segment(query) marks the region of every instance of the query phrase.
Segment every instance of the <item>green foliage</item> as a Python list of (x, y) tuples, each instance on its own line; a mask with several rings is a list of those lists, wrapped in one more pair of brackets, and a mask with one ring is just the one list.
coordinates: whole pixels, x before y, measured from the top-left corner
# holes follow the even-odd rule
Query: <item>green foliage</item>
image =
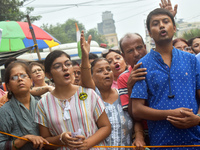
[[(58, 23), (55, 25), (44, 24), (40, 27), (52, 35), (62, 43), (69, 43), (76, 42), (76, 28), (75, 24), (76, 22), (80, 31), (85, 30), (85, 28), (83, 24), (78, 21), (74, 19), (68, 19), (65, 23), (61, 24)], [(89, 30), (85, 33), (86, 40), (89, 35), (92, 35), (92, 40), (96, 41), (99, 45), (102, 43), (108, 44), (106, 43), (108, 43), (103, 35), (99, 35), (97, 30), (98, 29), (94, 28)]]
[(80, 31), (85, 29), (84, 25), (78, 22), (77, 20), (73, 19), (68, 19), (64, 24), (60, 24), (58, 23), (55, 25), (44, 24), (40, 27), (52, 35), (62, 43), (67, 43), (76, 42), (76, 28), (75, 24), (76, 22), (78, 26)]
[[(35, 9), (32, 7), (27, 7), (25, 12), (20, 11), (20, 7), (22, 7), (25, 1), (28, 1), (26, 0), (0, 0), (0, 21), (4, 21), (8, 20), (15, 21), (26, 21), (26, 15), (30, 15), (30, 13)], [(38, 20), (42, 17), (40, 16), (30, 16), (31, 23), (32, 22), (36, 20)]]
[(104, 36), (100, 34), (98, 34), (98, 32), (96, 28), (94, 28), (89, 30), (88, 30), (85, 36), (87, 40), (87, 37), (90, 35), (92, 35), (92, 40), (96, 41), (99, 45), (102, 43), (108, 44), (108, 43)]
[(183, 38), (187, 40), (192, 39), (190, 38), (196, 37), (200, 35), (200, 29), (192, 29), (188, 31), (183, 34), (182, 38)]

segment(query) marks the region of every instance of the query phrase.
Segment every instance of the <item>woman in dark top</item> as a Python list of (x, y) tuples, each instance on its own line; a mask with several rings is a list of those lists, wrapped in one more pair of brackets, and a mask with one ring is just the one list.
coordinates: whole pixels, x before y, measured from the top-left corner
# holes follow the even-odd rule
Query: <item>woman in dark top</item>
[(43, 146), (43, 143), (49, 143), (45, 139), (39, 136), (39, 131), (38, 124), (34, 122), (35, 110), (37, 103), (35, 99), (30, 93), (31, 84), (30, 73), (28, 67), (25, 63), (16, 61), (11, 63), (6, 70), (5, 75), (5, 82), (7, 86), (8, 92), (8, 97), (9, 101), (4, 104), (0, 109), (0, 131), (8, 133), (28, 139), (30, 142), (19, 139), (16, 139), (0, 133), (0, 149), (13, 150), (17, 149), (26, 150), (33, 150), (39, 148), (40, 150)]

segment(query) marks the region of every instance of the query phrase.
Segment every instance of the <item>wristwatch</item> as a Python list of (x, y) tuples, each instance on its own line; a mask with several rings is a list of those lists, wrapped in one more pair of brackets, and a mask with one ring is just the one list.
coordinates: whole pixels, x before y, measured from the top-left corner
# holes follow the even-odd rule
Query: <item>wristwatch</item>
[[(200, 117), (200, 114), (195, 114), (199, 117)], [(200, 126), (200, 120), (198, 125)]]

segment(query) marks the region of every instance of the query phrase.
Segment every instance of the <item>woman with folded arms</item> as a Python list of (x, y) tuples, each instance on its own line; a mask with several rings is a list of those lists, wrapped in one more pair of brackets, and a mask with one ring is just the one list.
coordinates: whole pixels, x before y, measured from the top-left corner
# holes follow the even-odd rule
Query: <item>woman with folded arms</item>
[(49, 85), (46, 83), (45, 82), (45, 75), (44, 66), (41, 64), (37, 62), (33, 62), (29, 64), (29, 68), (31, 72), (31, 77), (33, 82), (33, 86), (31, 90), (31, 94), (34, 96), (35, 96), (36, 99), (40, 100), (43, 95), (47, 92), (51, 92), (54, 88), (54, 87)]

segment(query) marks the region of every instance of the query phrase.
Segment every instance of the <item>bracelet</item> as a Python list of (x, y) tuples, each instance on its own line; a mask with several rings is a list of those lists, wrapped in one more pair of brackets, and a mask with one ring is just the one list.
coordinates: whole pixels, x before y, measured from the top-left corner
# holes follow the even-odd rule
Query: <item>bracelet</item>
[(14, 148), (18, 150), (20, 148), (17, 148), (14, 142), (16, 139), (12, 141), (12, 143), (14, 147)]
[(80, 68), (83, 69), (90, 70), (91, 69), (91, 65), (90, 63), (88, 68), (81, 67), (83, 66), (80, 64)]
[(63, 132), (60, 136), (59, 140), (63, 143), (62, 144), (66, 145), (66, 144), (62, 139), (62, 135), (67, 132)]

